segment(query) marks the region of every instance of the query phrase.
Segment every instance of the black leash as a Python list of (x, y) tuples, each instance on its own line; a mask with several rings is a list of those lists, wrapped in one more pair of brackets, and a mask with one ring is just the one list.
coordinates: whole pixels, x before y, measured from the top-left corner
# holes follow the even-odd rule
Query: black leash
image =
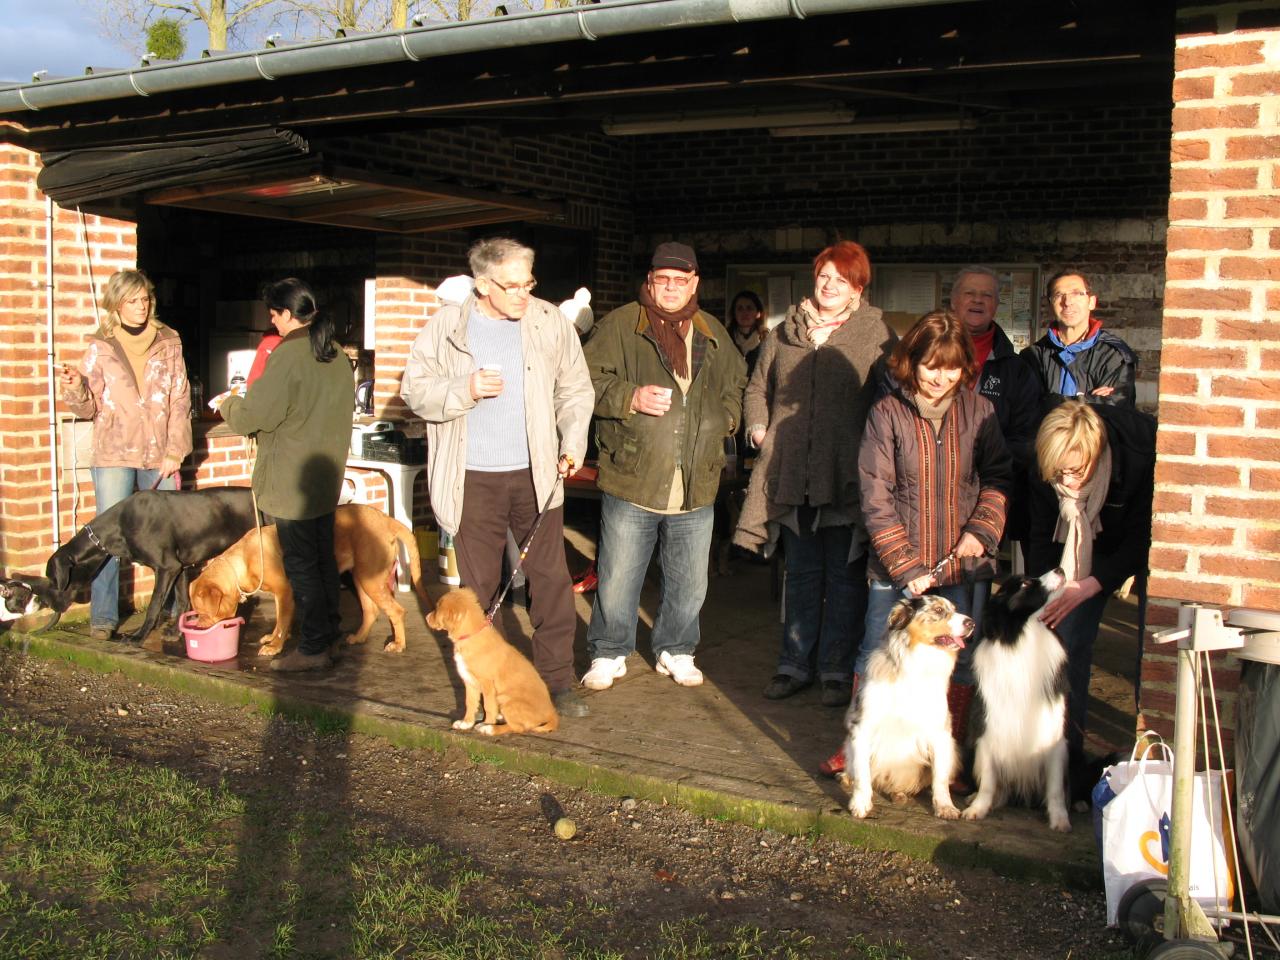
[(511, 587), (526, 557), (531, 543), (556, 493), (558, 485), (563, 481), (564, 477), (557, 473), (556, 479), (551, 490), (533, 524), (520, 551), (518, 559), (507, 581), (492, 604), (486, 615), (486, 622), (491, 624), (499, 609), (503, 600)]

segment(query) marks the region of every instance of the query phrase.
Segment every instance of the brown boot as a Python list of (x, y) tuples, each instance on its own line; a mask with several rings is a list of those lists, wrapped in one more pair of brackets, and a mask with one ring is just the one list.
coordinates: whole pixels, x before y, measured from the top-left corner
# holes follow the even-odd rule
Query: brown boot
[[(947, 700), (950, 715), (952, 736), (956, 742), (958, 751), (963, 752), (967, 735), (971, 705), (976, 689), (973, 685), (964, 685), (953, 683), (948, 687)], [(973, 792), (974, 787), (962, 768), (957, 773), (951, 785), (952, 792), (961, 795), (967, 795)]]

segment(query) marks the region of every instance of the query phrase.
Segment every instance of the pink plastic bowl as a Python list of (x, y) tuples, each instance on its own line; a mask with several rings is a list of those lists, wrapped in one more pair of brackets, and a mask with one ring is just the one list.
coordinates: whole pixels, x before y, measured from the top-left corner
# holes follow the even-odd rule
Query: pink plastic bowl
[(198, 615), (195, 611), (189, 611), (180, 618), (179, 626), (185, 640), (187, 654), (190, 659), (206, 662), (218, 662), (236, 658), (238, 651), (240, 628), (244, 621), (241, 616), (221, 621), (203, 630), (195, 625)]

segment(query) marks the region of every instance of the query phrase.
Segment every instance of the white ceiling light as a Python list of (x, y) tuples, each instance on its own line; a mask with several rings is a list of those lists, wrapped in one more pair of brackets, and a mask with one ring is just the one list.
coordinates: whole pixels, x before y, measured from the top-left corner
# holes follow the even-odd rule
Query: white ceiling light
[(871, 121), (854, 123), (774, 126), (770, 127), (770, 134), (776, 137), (840, 136), (872, 134), (950, 131), (975, 129), (977, 125), (973, 118), (929, 118), (882, 121)]
[(789, 108), (762, 108), (696, 112), (691, 111), (606, 118), (601, 124), (606, 135), (621, 136), (683, 132), (762, 128), (778, 129), (801, 125), (814, 125), (847, 123), (853, 119), (854, 111), (840, 104), (799, 104)]

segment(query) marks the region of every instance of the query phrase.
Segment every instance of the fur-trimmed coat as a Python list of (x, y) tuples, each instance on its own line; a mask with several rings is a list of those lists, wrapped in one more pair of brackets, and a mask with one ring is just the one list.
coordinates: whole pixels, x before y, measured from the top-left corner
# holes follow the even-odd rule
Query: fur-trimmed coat
[(93, 420), (93, 466), (157, 469), (166, 457), (182, 462), (192, 450), (190, 391), (180, 338), (176, 331), (153, 319), (156, 335), (147, 351), (143, 367), (143, 383), (139, 383), (124, 351), (115, 337), (103, 337), (96, 333), (88, 337), (86, 349), (78, 367), (83, 378), (80, 393), (64, 392), (61, 400), (76, 417)]
[(754, 466), (734, 542), (746, 548), (761, 551), (777, 536), (770, 524), (806, 502), (840, 516), (861, 528), (861, 512), (858, 479), (858, 452), (867, 415), (876, 394), (876, 366), (892, 349), (898, 337), (883, 321), (881, 310), (864, 302), (817, 348), (807, 337), (802, 309), (795, 306), (766, 339), (745, 395), (744, 424), (747, 432), (761, 425), (767, 431)]

